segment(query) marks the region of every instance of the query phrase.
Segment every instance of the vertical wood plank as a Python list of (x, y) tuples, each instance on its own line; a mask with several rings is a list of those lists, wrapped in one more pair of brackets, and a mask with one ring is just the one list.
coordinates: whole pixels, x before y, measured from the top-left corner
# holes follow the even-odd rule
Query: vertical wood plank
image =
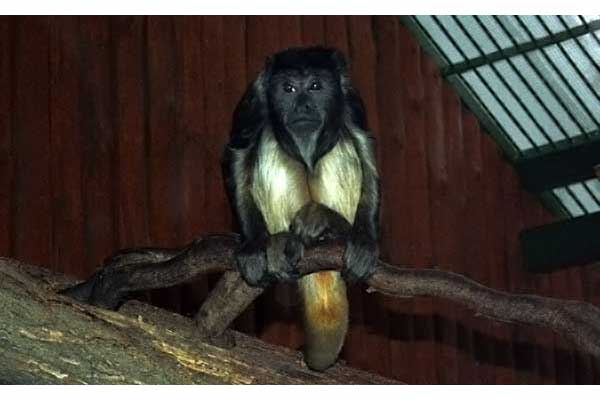
[(180, 144), (176, 125), (178, 76), (178, 46), (175, 40), (174, 23), (172, 17), (149, 17), (147, 21), (147, 41), (146, 46), (147, 58), (148, 112), (147, 137), (148, 145), (150, 206), (149, 223), (151, 242), (163, 246), (174, 246), (179, 244), (179, 234), (182, 217), (179, 157)]
[(13, 198), (13, 248), (10, 254), (22, 261), (39, 265), (47, 265), (51, 262), (52, 245), (52, 218), (51, 191), (50, 125), (48, 113), (49, 89), (49, 19), (45, 17), (18, 17), (15, 21), (16, 26), (13, 76), (14, 82), (12, 141), (14, 160), (14, 172), (11, 190)]
[(352, 16), (347, 18), (347, 23), (349, 50), (348, 54), (350, 59), (352, 81), (363, 99), (367, 111), (368, 123), (369, 128), (377, 137), (379, 133), (379, 126), (377, 112), (377, 104), (375, 86), (375, 73), (377, 60), (375, 50), (372, 26), (372, 18), (367, 16)]
[(77, 17), (53, 17), (51, 21), (50, 52), (50, 128), (52, 164), (52, 200), (54, 221), (53, 225), (54, 239), (52, 262), (54, 269), (62, 271), (67, 274), (85, 277), (86, 268), (81, 265), (85, 259), (84, 211), (82, 185), (82, 146), (83, 134), (80, 124), (79, 106), (80, 102), (80, 67), (79, 27)]
[[(408, 232), (410, 239), (405, 245), (409, 247), (405, 258), (408, 264), (417, 268), (432, 266), (433, 254), (430, 226), (429, 185), (428, 187), (429, 176), (425, 143), (426, 133), (425, 118), (426, 106), (424, 92), (424, 78), (422, 74), (422, 53), (416, 41), (402, 25), (397, 32), (401, 44), (399, 48), (401, 59), (413, 59), (412, 63), (400, 63), (399, 68), (406, 91), (400, 90), (403, 94), (402, 105), (405, 122), (405, 142), (404, 151), (406, 174), (405, 193), (410, 193), (411, 201), (407, 206), (408, 212), (404, 221), (398, 221)], [(413, 343), (411, 347), (415, 360), (414, 366), (419, 372), (415, 382), (421, 384), (433, 383), (437, 379), (435, 371), (430, 366), (435, 357), (435, 349), (429, 341), (434, 339), (433, 303), (432, 299), (414, 299), (413, 304), (414, 319), (413, 324)]]
[(11, 213), (13, 193), (10, 189), (12, 185), (13, 174), (12, 125), (12, 116), (13, 112), (11, 108), (14, 94), (13, 87), (14, 78), (12, 74), (14, 62), (13, 45), (14, 23), (15, 17), (0, 16), (0, 94), (0, 140), (0, 186), (6, 190), (0, 190), (0, 256), (11, 256), (12, 239), (11, 235), (12, 229), (12, 217)]
[(206, 113), (212, 110), (207, 110), (205, 84), (205, 74), (204, 66), (209, 56), (204, 50), (204, 18), (198, 17), (178, 17), (176, 21), (176, 40), (181, 42), (181, 94), (182, 110), (177, 122), (179, 134), (183, 136), (183, 141), (181, 165), (182, 187), (182, 204), (184, 217), (182, 221), (183, 241), (188, 242), (207, 228), (208, 219), (207, 199), (210, 193), (205, 170), (206, 157), (210, 141), (206, 141), (211, 135), (207, 128)]
[(306, 46), (324, 45), (325, 41), (325, 24), (323, 16), (310, 15), (308, 16), (302, 16), (302, 36), (303, 44)]
[[(486, 231), (489, 251), (486, 257), (489, 272), (489, 286), (502, 290), (508, 290), (508, 277), (506, 271), (507, 262), (504, 247), (504, 218), (500, 217), (504, 211), (501, 199), (502, 189), (499, 184), (502, 180), (501, 171), (501, 156), (498, 147), (488, 134), (481, 132), (483, 149), (486, 166), (486, 192), (484, 198), (487, 212), (486, 217)], [(511, 337), (512, 333), (509, 327), (504, 323), (494, 322), (488, 331), (493, 340), (494, 352), (495, 378), (494, 382), (498, 384), (510, 384), (515, 379), (511, 372), (513, 366)]]
[(278, 24), (276, 17), (270, 16), (252, 16), (246, 18), (246, 52), (247, 64), (246, 75), (249, 81), (255, 79), (259, 72), (263, 69), (266, 58), (280, 49), (278, 36), (273, 34), (271, 27)]
[(148, 166), (147, 152), (148, 146), (146, 134), (147, 126), (147, 105), (145, 73), (145, 26), (144, 17), (113, 17), (111, 21), (113, 40), (113, 50), (115, 90), (114, 95), (116, 163), (116, 222), (118, 247), (123, 248), (150, 245), (148, 189)]
[[(146, 83), (147, 87), (147, 146), (149, 198), (149, 229), (151, 242), (158, 246), (176, 246), (182, 244), (181, 231), (183, 216), (181, 176), (181, 159), (184, 143), (177, 129), (177, 118), (181, 103), (179, 98), (180, 88), (181, 49), (175, 38), (174, 17), (154, 16), (147, 18), (145, 51), (147, 56)], [(181, 293), (178, 288), (172, 288), (158, 293), (152, 293), (153, 302), (176, 311), (180, 311)]]
[(291, 16), (280, 16), (278, 19), (279, 46), (283, 49), (293, 47), (299, 47), (305, 45), (302, 36), (302, 17), (290, 15)]
[(335, 48), (343, 52), (347, 56), (349, 55), (348, 40), (348, 36), (346, 20), (345, 16), (325, 16), (325, 42), (326, 46)]
[(80, 77), (79, 107), (80, 127), (83, 137), (83, 163), (82, 167), (83, 193), (83, 200), (85, 220), (84, 234), (86, 247), (86, 273), (90, 273), (108, 256), (116, 249), (114, 193), (115, 171), (115, 151), (114, 124), (111, 93), (113, 85), (110, 69), (111, 60), (110, 49), (110, 34), (108, 17), (83, 17), (79, 18), (80, 42)]
[[(455, 196), (462, 182), (458, 179), (460, 164), (458, 164), (462, 151), (458, 144), (462, 136), (461, 126), (457, 117), (460, 111), (459, 104), (445, 82), (442, 86), (442, 93), (444, 130), (443, 151), (439, 148), (435, 150), (437, 158), (445, 155), (445, 159), (434, 161), (442, 168), (440, 176), (434, 176), (432, 183), (434, 186), (432, 195), (436, 201), (440, 201), (436, 215), (436, 221), (432, 227), (432, 234), (434, 238), (434, 264), (444, 269), (453, 271), (460, 267), (460, 249), (462, 242), (461, 231), (457, 232), (456, 227), (460, 226), (458, 204)], [(436, 304), (439, 311), (435, 323), (438, 346), (438, 375), (441, 383), (457, 383), (459, 369), (464, 365), (459, 362), (457, 351), (458, 344), (457, 331), (457, 309), (445, 302), (436, 300)]]
[[(461, 109), (465, 161), (464, 165), (465, 193), (465, 201), (463, 211), (463, 216), (468, 214), (468, 218), (464, 218), (464, 234), (463, 239), (464, 265), (461, 270), (465, 275), (479, 282), (487, 281), (483, 230), (486, 224), (485, 213), (481, 199), (485, 197), (483, 180), (485, 179), (484, 174), (483, 158), (481, 142), (481, 133), (475, 116), (471, 112)], [(460, 349), (468, 353), (470, 358), (461, 365), (458, 372), (458, 381), (466, 383), (480, 381), (481, 368), (478, 367), (474, 338), (475, 334), (472, 328), (474, 320), (470, 314), (458, 324), (457, 339)]]
[[(210, 134), (207, 130), (206, 121), (207, 106), (205, 102), (205, 79), (211, 79), (206, 77), (204, 69), (205, 59), (209, 57), (204, 51), (204, 18), (199, 16), (184, 16), (175, 18), (175, 40), (180, 44), (178, 57), (181, 63), (179, 68), (177, 131), (181, 138), (180, 161), (182, 219), (181, 224), (181, 241), (187, 243), (208, 230), (208, 217), (213, 211), (208, 209), (207, 205), (211, 190), (207, 183), (205, 168), (207, 147), (211, 143), (204, 140)], [(192, 316), (208, 293), (208, 277), (202, 277), (181, 287), (182, 302), (182, 313)]]
[(229, 227), (231, 222), (224, 184), (221, 171), (221, 160), (223, 149), (228, 139), (227, 134), (229, 123), (230, 110), (225, 109), (224, 89), (225, 85), (225, 72), (223, 21), (221, 16), (204, 17), (203, 68), (206, 77), (204, 81), (205, 111), (206, 130), (203, 135), (203, 144), (206, 151), (203, 166), (205, 173), (205, 180), (207, 187), (211, 191), (211, 195), (207, 198), (206, 206), (209, 211), (207, 221), (207, 226), (203, 228), (212, 231), (218, 231)]
[[(545, 335), (533, 336), (527, 337), (525, 332), (521, 331), (516, 334), (521, 338), (525, 337), (527, 339), (521, 341), (525, 346), (519, 346), (524, 354), (520, 355), (521, 360), (527, 361), (519, 363), (519, 358), (515, 358), (517, 369), (520, 365), (525, 364), (527, 369), (535, 372), (535, 377), (525, 376), (522, 378), (522, 382), (539, 381), (546, 383), (557, 383), (556, 363), (558, 359), (555, 355), (556, 345), (555, 335), (549, 332)], [(522, 211), (521, 210), (523, 228), (527, 228), (535, 226), (541, 223), (541, 209), (535, 207), (536, 200), (533, 195), (521, 189), (519, 194)], [(529, 285), (525, 288), (527, 293), (537, 293), (544, 296), (553, 296), (552, 289), (552, 281), (551, 274), (539, 274), (535, 275), (526, 273), (526, 276), (531, 276), (534, 281), (534, 285)], [(523, 287), (525, 283), (522, 279), (519, 286)], [(523, 265), (521, 261), (521, 269)]]
[[(375, 358), (374, 354), (384, 354), (388, 348), (385, 342), (380, 339), (381, 331), (387, 331), (386, 326), (387, 313), (384, 309), (381, 296), (367, 295), (362, 286), (358, 285), (349, 289), (350, 307), (350, 328), (343, 357), (353, 366), (373, 371), (382, 371), (389, 362), (390, 353), (382, 359)], [(348, 49), (353, 49), (346, 53), (350, 61), (351, 79), (354, 86), (360, 94), (365, 104), (369, 129), (379, 140), (379, 124), (377, 112), (376, 72), (377, 68), (377, 52), (372, 27), (372, 17), (364, 16), (346, 18), (346, 27), (340, 29), (347, 32)]]

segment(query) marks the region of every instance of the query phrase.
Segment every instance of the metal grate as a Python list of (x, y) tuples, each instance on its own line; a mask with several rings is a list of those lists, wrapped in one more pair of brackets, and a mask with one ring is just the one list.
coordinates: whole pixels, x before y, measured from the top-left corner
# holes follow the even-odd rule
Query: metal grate
[[(478, 116), (485, 127), (514, 162), (563, 151), (571, 146), (579, 146), (598, 141), (600, 134), (600, 16), (414, 16), (405, 18), (407, 24), (436, 59), (444, 76), (457, 88), (463, 99)], [(596, 178), (547, 189), (542, 196), (556, 212), (572, 217), (600, 211), (600, 187)]]

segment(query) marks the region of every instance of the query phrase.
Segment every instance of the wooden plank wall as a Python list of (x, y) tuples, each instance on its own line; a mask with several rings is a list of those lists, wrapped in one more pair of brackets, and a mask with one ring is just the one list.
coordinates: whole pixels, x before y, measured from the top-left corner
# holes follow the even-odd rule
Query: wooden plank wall
[[(225, 195), (219, 161), (228, 133), (231, 113), (246, 86), (261, 69), (266, 56), (284, 47), (315, 44), (338, 47), (352, 59), (352, 76), (368, 107), (369, 123), (376, 136), (383, 187), (382, 209), (383, 225), (382, 256), (389, 262), (421, 268), (433, 266), (462, 273), (494, 288), (590, 301), (600, 305), (600, 271), (592, 268), (576, 268), (537, 277), (523, 272), (518, 244), (519, 230), (553, 220), (534, 197), (521, 190), (515, 173), (449, 85), (442, 80), (436, 66), (397, 18), (360, 16), (214, 17), (90, 17), (0, 17), (0, 254), (85, 277), (112, 251), (131, 246), (180, 246), (201, 233), (236, 229)], [(571, 344), (542, 330), (479, 319), (462, 307), (432, 299), (395, 300), (378, 295), (366, 295), (360, 287), (351, 289), (351, 330), (342, 356), (352, 365), (412, 383), (599, 383), (598, 362), (576, 352)], [(272, 342), (298, 348), (302, 342), (298, 301), (293, 287), (280, 286), (267, 293), (238, 320), (238, 327)], [(215, 277), (150, 295), (156, 303), (187, 314), (193, 313)]]

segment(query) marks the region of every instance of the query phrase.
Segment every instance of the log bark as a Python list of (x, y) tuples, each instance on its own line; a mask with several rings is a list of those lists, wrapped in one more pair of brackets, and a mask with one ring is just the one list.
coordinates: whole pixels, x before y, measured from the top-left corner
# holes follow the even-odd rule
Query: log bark
[(203, 383), (207, 384), (268, 383), (272, 384), (343, 383), (399, 383), (388, 379), (340, 365), (335, 366), (324, 373), (313, 372), (303, 365), (301, 354), (291, 350), (267, 344), (237, 332), (229, 331), (236, 344), (235, 348), (225, 349), (205, 342), (198, 336), (195, 323), (190, 319), (138, 302), (127, 302), (116, 312), (77, 302), (55, 292), (76, 283), (68, 277), (9, 259), (0, 257), (0, 384), (43, 384), (52, 383), (69, 384), (180, 384)]

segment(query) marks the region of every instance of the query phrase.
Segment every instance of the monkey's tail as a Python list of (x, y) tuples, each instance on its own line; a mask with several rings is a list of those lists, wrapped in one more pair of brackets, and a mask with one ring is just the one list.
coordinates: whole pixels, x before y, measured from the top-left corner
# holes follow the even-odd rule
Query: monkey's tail
[(326, 271), (307, 275), (300, 280), (299, 285), (303, 297), (304, 313), (304, 322), (305, 340), (304, 351), (306, 364), (312, 369), (321, 371), (326, 369), (335, 362), (344, 342), (348, 326), (348, 303), (345, 283), (339, 272), (333, 271)]

